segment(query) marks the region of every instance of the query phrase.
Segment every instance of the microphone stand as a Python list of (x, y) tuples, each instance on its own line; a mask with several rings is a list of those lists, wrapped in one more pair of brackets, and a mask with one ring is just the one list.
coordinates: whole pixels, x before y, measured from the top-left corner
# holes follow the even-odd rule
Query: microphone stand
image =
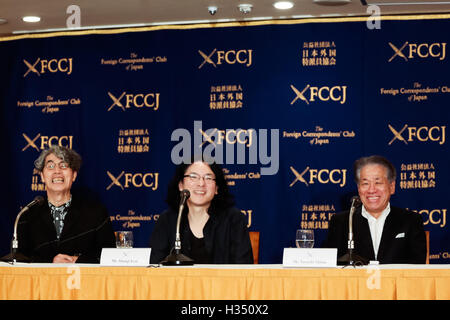
[(354, 267), (356, 266), (367, 265), (369, 261), (362, 257), (353, 253), (354, 248), (353, 229), (353, 216), (357, 205), (360, 204), (360, 200), (358, 196), (352, 197), (352, 202), (349, 215), (349, 223), (348, 246), (348, 252), (339, 258), (338, 257), (337, 264), (339, 265), (343, 265), (347, 266), (350, 265)]
[(181, 247), (180, 226), (182, 213), (184, 206), (185, 201), (189, 198), (190, 194), (188, 190), (182, 190), (181, 193), (181, 198), (178, 215), (177, 219), (176, 232), (175, 247), (171, 249), (171, 253), (161, 262), (162, 265), (167, 266), (194, 265), (194, 260), (181, 253)]
[(0, 259), (1, 261), (12, 262), (14, 265), (17, 261), (22, 262), (31, 262), (30, 258), (18, 252), (18, 247), (17, 228), (19, 220), (22, 214), (29, 210), (30, 206), (31, 205), (27, 205), (20, 211), (15, 220), (14, 226), (13, 237), (11, 245), (11, 249), (10, 254), (9, 254), (5, 256)]

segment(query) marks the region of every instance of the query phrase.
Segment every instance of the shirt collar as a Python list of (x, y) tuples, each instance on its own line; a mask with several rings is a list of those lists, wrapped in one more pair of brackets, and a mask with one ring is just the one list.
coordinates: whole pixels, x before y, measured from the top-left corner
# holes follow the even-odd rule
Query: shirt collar
[(72, 199), (72, 195), (69, 200), (70, 201), (68, 201), (64, 204), (60, 206), (57, 207), (54, 205), (49, 201), (48, 200), (48, 204), (51, 210), (56, 210), (60, 211), (66, 209), (70, 206)]
[(382, 212), (378, 219), (377, 219), (371, 215), (365, 208), (363, 204), (362, 207), (361, 215), (367, 219), (367, 220), (372, 219), (376, 219), (376, 220), (381, 219), (385, 219), (388, 215), (390, 212), (390, 204), (389, 201), (386, 207)]

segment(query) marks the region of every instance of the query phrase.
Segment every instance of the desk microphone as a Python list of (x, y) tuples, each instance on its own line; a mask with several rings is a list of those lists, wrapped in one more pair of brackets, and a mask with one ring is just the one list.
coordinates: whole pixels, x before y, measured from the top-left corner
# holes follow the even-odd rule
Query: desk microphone
[(1, 258), (1, 260), (6, 261), (11, 261), (14, 263), (18, 260), (24, 262), (29, 262), (30, 260), (29, 258), (25, 256), (18, 252), (18, 247), (17, 228), (20, 217), (27, 211), (32, 207), (36, 205), (40, 205), (44, 203), (44, 197), (40, 196), (36, 196), (33, 201), (32, 201), (25, 206), (18, 214), (15, 220), (14, 226), (13, 237), (11, 247), (11, 252), (10, 254), (6, 256)]
[(344, 255), (338, 259), (338, 264), (343, 264), (356, 266), (354, 265), (364, 265), (368, 264), (367, 259), (353, 254), (354, 247), (353, 228), (353, 217), (355, 209), (362, 204), (361, 200), (360, 200), (359, 196), (353, 196), (351, 199), (351, 206), (349, 216), (349, 224), (348, 229), (349, 227), (348, 240), (348, 252)]
[(185, 203), (190, 196), (190, 192), (185, 189), (179, 192), (181, 196), (178, 215), (177, 219), (175, 239), (175, 245), (171, 252), (161, 263), (163, 265), (167, 265), (171, 266), (176, 265), (193, 265), (194, 261), (190, 258), (186, 256), (181, 253), (181, 243), (180, 230), (181, 218)]

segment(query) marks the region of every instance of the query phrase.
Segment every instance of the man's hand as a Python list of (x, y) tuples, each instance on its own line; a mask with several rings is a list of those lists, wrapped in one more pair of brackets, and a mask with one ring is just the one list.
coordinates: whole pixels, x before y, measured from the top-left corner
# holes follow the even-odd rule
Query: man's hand
[(55, 256), (53, 260), (53, 263), (75, 263), (78, 258), (78, 256), (71, 256), (63, 254), (59, 254)]

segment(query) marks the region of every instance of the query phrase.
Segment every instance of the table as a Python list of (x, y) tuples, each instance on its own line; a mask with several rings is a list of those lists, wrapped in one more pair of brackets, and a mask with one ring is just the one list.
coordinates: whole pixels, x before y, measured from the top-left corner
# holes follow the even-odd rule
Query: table
[(0, 263), (0, 300), (10, 299), (29, 300), (35, 299), (54, 300), (78, 299), (87, 300), (138, 300), (147, 299), (170, 300), (289, 300), (305, 299), (310, 300), (348, 299), (352, 300), (365, 299), (390, 300), (427, 299), (450, 299), (450, 265), (391, 265), (337, 268), (285, 268), (280, 265), (200, 265), (188, 267), (104, 267), (96, 265), (19, 264), (12, 266), (6, 263)]

